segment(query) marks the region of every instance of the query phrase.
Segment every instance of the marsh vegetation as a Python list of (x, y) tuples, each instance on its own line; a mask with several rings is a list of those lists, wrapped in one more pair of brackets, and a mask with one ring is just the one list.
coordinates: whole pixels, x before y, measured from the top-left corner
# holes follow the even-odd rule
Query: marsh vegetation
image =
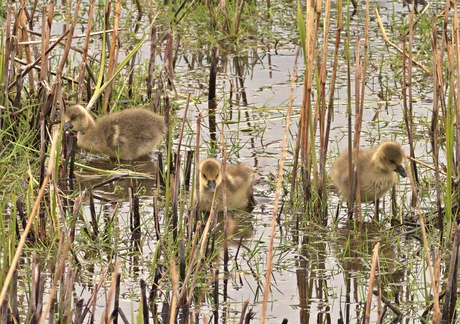
[[(460, 155), (460, 82), (460, 47), (457, 4), (449, 1), (407, 5), (397, 2), (230, 1), (90, 2), (0, 2), (0, 180), (0, 323), (89, 323), (107, 321), (130, 323), (247, 323), (257, 321), (275, 323), (395, 323), (400, 322), (453, 323), (457, 322), (458, 216), (458, 179)], [(78, 150), (75, 135), (63, 129), (65, 108), (78, 103), (100, 116), (133, 107), (145, 107), (165, 117), (166, 137), (147, 160), (127, 162)], [(331, 184), (330, 167), (341, 152), (358, 147), (374, 147), (387, 139), (401, 144), (406, 153), (407, 179), (399, 179), (394, 189), (377, 204), (357, 202), (353, 193), (343, 202)], [(254, 192), (256, 207), (250, 212), (202, 212), (194, 206), (200, 160), (215, 156), (224, 166), (244, 162), (255, 172)]]

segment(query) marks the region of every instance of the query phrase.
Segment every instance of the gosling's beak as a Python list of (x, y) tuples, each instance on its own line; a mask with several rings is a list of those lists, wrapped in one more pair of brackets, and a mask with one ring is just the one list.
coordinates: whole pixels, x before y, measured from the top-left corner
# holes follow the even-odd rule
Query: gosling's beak
[(395, 171), (395, 172), (399, 173), (402, 177), (407, 177), (407, 173), (403, 166), (402, 165), (398, 165)]
[(64, 127), (65, 129), (70, 130), (74, 127), (73, 126), (70, 122), (65, 122)]
[(216, 181), (214, 180), (210, 180), (208, 181), (208, 185), (207, 185), (209, 190), (212, 192), (214, 192), (214, 191), (216, 187)]

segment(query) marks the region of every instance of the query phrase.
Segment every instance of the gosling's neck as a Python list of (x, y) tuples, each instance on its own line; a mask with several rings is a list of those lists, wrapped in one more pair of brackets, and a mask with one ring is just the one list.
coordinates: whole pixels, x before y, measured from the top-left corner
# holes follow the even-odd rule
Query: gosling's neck
[(88, 114), (84, 124), (84, 127), (81, 128), (79, 132), (82, 135), (87, 135), (93, 129), (94, 129), (96, 123), (94, 119), (91, 115)]

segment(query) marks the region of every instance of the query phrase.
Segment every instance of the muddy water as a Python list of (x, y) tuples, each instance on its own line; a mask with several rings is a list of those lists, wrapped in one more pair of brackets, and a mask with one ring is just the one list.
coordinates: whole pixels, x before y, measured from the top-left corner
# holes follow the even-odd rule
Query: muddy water
[[(327, 227), (310, 224), (300, 231), (296, 230), (292, 214), (286, 209), (280, 216), (280, 224), (276, 231), (273, 275), (267, 323), (279, 323), (285, 318), (291, 323), (315, 323), (336, 322), (340, 319), (354, 323), (363, 316), (372, 251), (376, 242), (380, 242), (381, 283), (384, 295), (399, 305), (406, 319), (418, 318), (425, 306), (423, 292), (428, 276), (425, 269), (418, 240), (391, 226), (385, 218), (380, 225), (372, 221), (372, 206), (363, 206), (367, 221), (360, 226), (346, 220), (344, 208), (338, 210), (339, 220), (334, 224), (339, 198), (332, 192), (329, 201), (331, 225)], [(255, 194), (258, 204), (250, 216), (234, 219), (237, 232), (230, 247), (230, 259), (238, 253), (238, 257), (230, 271), (227, 302), (219, 310), (220, 323), (226, 310), (230, 322), (236, 322), (244, 300), (249, 300), (257, 321), (260, 315), (274, 195), (273, 177), (276, 173), (286, 124), (285, 119), (291, 89), (291, 79), (297, 49), (292, 42), (286, 41), (276, 49), (260, 48), (246, 56), (223, 58), (219, 73), (218, 106), (218, 129), (224, 128), (226, 145), (230, 162), (244, 162), (252, 166), (256, 173)], [(405, 144), (400, 97), (400, 83), (394, 80), (391, 69), (385, 69), (383, 79), (373, 75), (377, 71), (369, 67), (369, 85), (366, 89), (366, 99), (363, 125), (362, 144), (367, 147), (385, 139), (393, 139)], [(122, 271), (129, 275), (123, 276), (121, 309), (134, 318), (139, 307), (137, 300), (132, 296), (139, 296), (138, 279), (142, 278), (151, 284), (149, 273), (150, 261), (155, 250), (155, 237), (152, 224), (143, 225), (142, 242), (143, 255), (136, 259), (127, 256), (122, 258)], [(195, 122), (198, 112), (205, 112), (207, 107), (202, 75), (207, 73), (204, 66), (189, 72), (184, 59), (178, 62), (176, 87), (181, 94), (193, 93), (194, 99), (200, 99), (201, 103), (192, 105), (187, 117), (191, 124), (184, 141), (186, 149), (192, 149), (195, 142)], [(98, 206), (108, 215), (116, 213), (119, 224), (129, 224), (129, 205), (126, 193), (134, 180), (125, 179), (100, 188), (94, 193), (105, 201)], [(346, 147), (346, 124), (347, 93), (344, 81), (346, 70), (342, 64), (336, 100), (329, 155), (331, 159)], [(135, 184), (141, 192), (142, 215), (150, 215), (157, 171), (156, 157), (143, 168), (135, 170), (152, 176)], [(302, 96), (302, 74), (294, 88), (293, 117), (290, 129), (289, 152), (293, 151)], [(372, 30), (372, 63), (377, 66), (384, 56), (392, 55), (383, 44), (374, 20)], [(396, 4), (387, 1), (380, 3), (382, 15), (387, 22), (393, 11), (400, 16), (407, 10)], [(428, 94), (420, 89), (417, 114), (422, 118), (428, 117), (430, 104), (423, 100)], [(207, 120), (203, 119), (201, 158), (209, 155)], [(119, 167), (93, 156), (90, 162), (84, 162), (99, 168), (112, 170)], [(409, 184), (405, 179), (397, 189), (402, 201), (409, 201)], [(88, 174), (79, 173), (79, 184), (83, 187), (100, 180)], [(119, 240), (113, 248), (129, 248), (130, 237), (126, 233), (119, 236)], [(91, 287), (80, 277), (80, 298), (88, 299)], [(353, 33), (362, 33), (363, 11), (355, 17)], [(238, 76), (234, 75), (235, 59), (245, 66), (245, 74)], [(212, 305), (203, 305), (200, 311), (201, 316), (212, 314)], [(422, 139), (417, 146), (417, 152), (425, 154), (427, 143)], [(244, 92), (247, 101), (230, 102), (230, 98), (240, 98)], [(102, 314), (105, 305), (100, 301), (97, 313)], [(292, 155), (288, 154), (286, 170), (289, 171)], [(295, 33), (285, 30), (285, 38), (294, 37)], [(371, 321), (375, 321), (377, 312), (374, 304)], [(241, 79), (245, 87), (234, 87)], [(381, 92), (386, 94), (385, 100), (378, 99)], [(176, 113), (181, 118), (184, 110), (180, 110)], [(97, 264), (94, 273), (101, 273)], [(85, 207), (84, 214), (89, 215), (90, 211)]]

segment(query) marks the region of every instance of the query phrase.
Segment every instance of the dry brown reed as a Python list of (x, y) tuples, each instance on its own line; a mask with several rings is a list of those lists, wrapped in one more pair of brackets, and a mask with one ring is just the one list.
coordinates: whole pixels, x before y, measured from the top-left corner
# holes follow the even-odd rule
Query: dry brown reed
[[(115, 6), (115, 13), (113, 25), (113, 31), (111, 39), (108, 43), (109, 47), (109, 51), (107, 71), (107, 79), (110, 79), (114, 74), (115, 69), (118, 56), (119, 49), (118, 45), (119, 43), (117, 39), (118, 37), (118, 28), (120, 17), (121, 5), (121, 1), (117, 0)], [(111, 96), (112, 87), (112, 83), (110, 83), (105, 90), (102, 103), (102, 113), (106, 115), (109, 111), (108, 103)], [(109, 29), (110, 16), (111, 12), (111, 2), (106, 3), (105, 29)]]
[(460, 233), (460, 225), (458, 225), (456, 229), (454, 239), (452, 245), (452, 252), (449, 267), (447, 284), (446, 284), (444, 304), (442, 310), (442, 321), (446, 323), (452, 323), (456, 315), (458, 316), (456, 309), (457, 299), (458, 276), (459, 260)]
[[(380, 246), (379, 242), (375, 244), (373, 252), (371, 265), (369, 282), (368, 287), (366, 303), (365, 310), (365, 315), (363, 323), (366, 324), (370, 323), (370, 318), (372, 299), (374, 286), (376, 281), (378, 285), (380, 281), (376, 278), (377, 272), (380, 268), (379, 263), (379, 255), (378, 257)], [(377, 323), (381, 323), (381, 309), (380, 300), (379, 298), (378, 309), (378, 316)], [(379, 293), (379, 297), (381, 294), (381, 288), (379, 284)]]
[(178, 274), (177, 274), (175, 261), (171, 258), (169, 263), (170, 267), (171, 274), (172, 288), (172, 297), (169, 318), (169, 323), (172, 324), (176, 323), (176, 312), (178, 296), (179, 282)]
[[(403, 50), (400, 48), (389, 39), (387, 35), (381, 18), (377, 7), (373, 7), (374, 11), (375, 14), (384, 39), (388, 44), (394, 48), (403, 55)], [(412, 62), (421, 69), (428, 75), (431, 75), (430, 71), (419, 62), (413, 58), (412, 57)], [(405, 53), (406, 57), (407, 57), (408, 53)]]
[(285, 134), (284, 132), (282, 147), (279, 162), (274, 204), (272, 214), (270, 234), (269, 247), (267, 253), (267, 266), (265, 276), (264, 291), (262, 307), (262, 311), (260, 319), (261, 324), (265, 322), (269, 296), (270, 294), (270, 285), (272, 274), (274, 247), (275, 231), (277, 223), (278, 213), (278, 209), (281, 198), (281, 190), (283, 179), (284, 167), (284, 163), (287, 153), (287, 146), (289, 135), (290, 122), (292, 107), (294, 96), (295, 83), (297, 79), (297, 60), (299, 56), (299, 52), (297, 52), (293, 74), (291, 78), (291, 89), (289, 103), (286, 117)]
[[(324, 12), (324, 19), (320, 20), (322, 12), (321, 3), (308, 2), (304, 26), (305, 34), (304, 52), (305, 56), (305, 71), (303, 97), (292, 171), (290, 202), (295, 201), (297, 174), (300, 159), (300, 167), (305, 209), (309, 217), (315, 217), (318, 222), (327, 223), (327, 175), (326, 166), (328, 145), (334, 109), (334, 96), (337, 74), (337, 69), (343, 24), (342, 17), (342, 6), (340, 1), (337, 5), (337, 29), (334, 52), (334, 59), (332, 67), (332, 75), (328, 81), (327, 76), (328, 50), (331, 16), (331, 2), (326, 0)], [(323, 29), (323, 35), (320, 60), (315, 64), (316, 41), (318, 37), (320, 24)], [(314, 87), (313, 76), (316, 72), (318, 84)], [(316, 86), (317, 98), (313, 103), (312, 96)], [(319, 148), (315, 145), (318, 140)], [(326, 87), (329, 82), (329, 89)]]
[[(406, 86), (412, 84), (412, 72), (413, 68), (412, 59), (413, 35), (413, 14), (411, 11), (410, 18), (410, 24), (408, 34), (409, 46), (407, 54), (406, 43), (406, 39), (403, 40), (403, 52), (402, 67), (403, 71), (402, 78), (403, 78), (402, 83), (403, 107), (404, 117), (408, 138), (408, 142), (410, 150), (410, 157), (415, 159), (414, 141), (413, 137), (414, 131), (413, 118), (414, 114), (412, 101), (413, 97), (412, 92), (412, 86)], [(417, 168), (414, 160), (411, 160), (411, 171), (417, 184), (419, 183)], [(415, 195), (412, 193), (411, 206), (415, 206)], [(406, 56), (408, 60), (406, 64)], [(405, 68), (407, 63), (407, 69)]]
[[(420, 228), (422, 235), (423, 246), (425, 254), (425, 261), (427, 265), (430, 277), (432, 289), (433, 299), (433, 319), (439, 318), (440, 311), (439, 300), (439, 292), (438, 287), (436, 283), (435, 271), (431, 259), (431, 252), (429, 246), (426, 230), (425, 223), (425, 219), (424, 215), (421, 210), (420, 201), (417, 194), (416, 196), (416, 206), (420, 224)], [(415, 182), (413, 178), (412, 173), (409, 173), (410, 182), (412, 187), (413, 192), (416, 193)], [(408, 163), (406, 160), (406, 168), (408, 168)]]

